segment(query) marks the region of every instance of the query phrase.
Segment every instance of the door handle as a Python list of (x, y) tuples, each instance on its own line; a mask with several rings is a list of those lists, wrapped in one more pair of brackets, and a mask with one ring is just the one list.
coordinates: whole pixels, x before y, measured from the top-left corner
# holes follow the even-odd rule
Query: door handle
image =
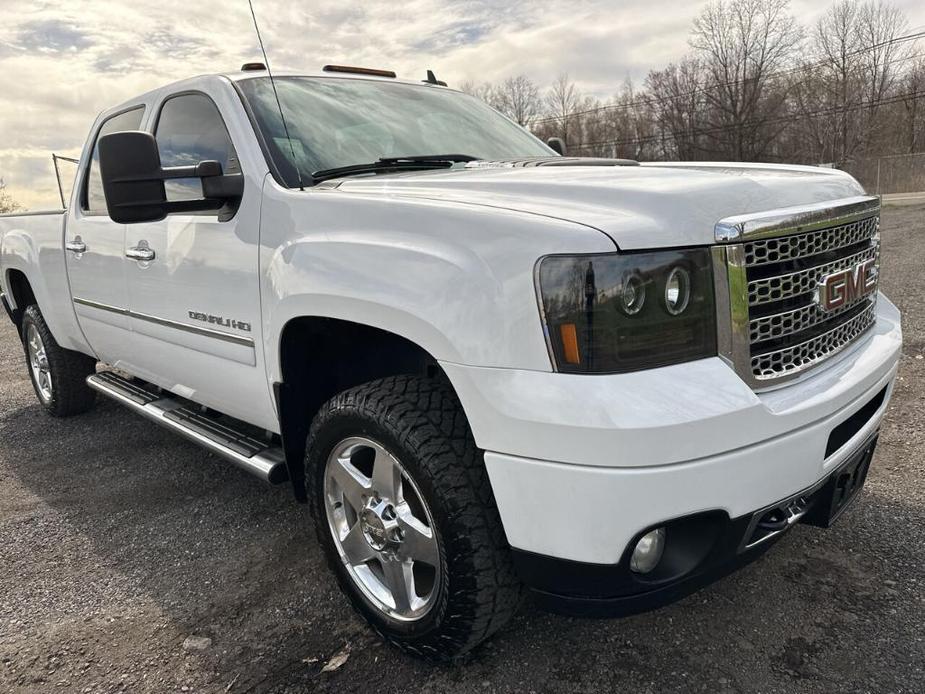
[(81, 254), (87, 251), (87, 247), (86, 245), (78, 234), (72, 241), (66, 242), (65, 247), (66, 250), (77, 254)]
[(126, 250), (125, 255), (128, 258), (139, 261), (151, 261), (155, 259), (156, 255), (154, 250), (149, 247), (147, 241), (140, 241), (138, 245)]

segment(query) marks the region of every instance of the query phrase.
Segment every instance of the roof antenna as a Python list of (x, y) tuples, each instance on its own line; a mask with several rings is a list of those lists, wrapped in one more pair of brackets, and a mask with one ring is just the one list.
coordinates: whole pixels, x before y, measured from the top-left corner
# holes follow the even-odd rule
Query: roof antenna
[(302, 192), (305, 190), (300, 169), (296, 157), (293, 143), (284, 114), (274, 80), (265, 48), (262, 39), (254, 9), (252, 0), (248, 0), (248, 2), (256, 33), (266, 68), (277, 105), (281, 118), (284, 130), (289, 146), (292, 157), (292, 162), (297, 174), (299, 188)]
[(433, 70), (428, 69), (426, 72), (426, 78), (423, 82), (430, 84), (447, 87), (447, 83), (443, 81), (437, 79)]

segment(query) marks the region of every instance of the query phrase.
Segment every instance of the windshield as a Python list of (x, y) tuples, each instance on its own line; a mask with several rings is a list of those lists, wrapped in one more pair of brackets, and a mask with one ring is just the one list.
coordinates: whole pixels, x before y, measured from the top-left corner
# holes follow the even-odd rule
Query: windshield
[(276, 85), (292, 144), (288, 143), (269, 79), (264, 77), (244, 80), (238, 83), (250, 107), (277, 169), (290, 187), (298, 186), (297, 166), (304, 181), (310, 181), (312, 172), (374, 162), (382, 158), (405, 157), (454, 153), (484, 159), (502, 159), (554, 155), (553, 151), (521, 127), (508, 120), (474, 97), (442, 88), (358, 79), (295, 77), (276, 78)]

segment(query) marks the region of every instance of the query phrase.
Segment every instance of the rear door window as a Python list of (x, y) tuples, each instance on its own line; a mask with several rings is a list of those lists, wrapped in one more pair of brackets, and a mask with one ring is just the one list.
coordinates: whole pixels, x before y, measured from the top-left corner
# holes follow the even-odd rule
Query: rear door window
[(99, 156), (98, 141), (102, 136), (115, 132), (139, 130), (146, 109), (141, 106), (113, 116), (104, 121), (97, 133), (86, 177), (81, 202), (81, 208), (86, 215), (107, 215), (106, 204), (99, 167)]

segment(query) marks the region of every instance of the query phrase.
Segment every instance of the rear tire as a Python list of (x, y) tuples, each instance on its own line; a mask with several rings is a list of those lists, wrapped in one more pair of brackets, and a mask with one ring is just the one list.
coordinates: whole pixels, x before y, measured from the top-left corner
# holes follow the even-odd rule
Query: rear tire
[(21, 331), (29, 376), (39, 401), (50, 414), (57, 417), (67, 417), (85, 412), (92, 408), (95, 402), (95, 392), (86, 385), (86, 378), (95, 371), (96, 360), (89, 356), (60, 347), (52, 335), (37, 305), (29, 305), (23, 313)]
[[(306, 482), (309, 502), (318, 537), (333, 571), (356, 610), (386, 639), (407, 652), (432, 661), (446, 661), (460, 657), (501, 628), (517, 612), (523, 588), (517, 579), (480, 450), (476, 447), (460, 404), (449, 386), (434, 379), (402, 376), (374, 381), (339, 394), (323, 406), (311, 425), (306, 460)], [(376, 508), (392, 508), (387, 483), (377, 467), (382, 459), (390, 462), (395, 489), (394, 509), (376, 517)], [(410, 577), (402, 582), (412, 600), (399, 600), (387, 589), (396, 573)], [(422, 556), (426, 597), (418, 597), (418, 553)], [(416, 523), (397, 531), (394, 524), (413, 512)], [(357, 514), (346, 509), (358, 498), (366, 511)], [(337, 469), (343, 488), (327, 472)], [(366, 542), (352, 543), (356, 530)], [(405, 574), (395, 568), (395, 561), (404, 562)], [(394, 531), (399, 539), (388, 545)], [(356, 479), (360, 485), (349, 491)], [(427, 544), (431, 537), (436, 549)]]

